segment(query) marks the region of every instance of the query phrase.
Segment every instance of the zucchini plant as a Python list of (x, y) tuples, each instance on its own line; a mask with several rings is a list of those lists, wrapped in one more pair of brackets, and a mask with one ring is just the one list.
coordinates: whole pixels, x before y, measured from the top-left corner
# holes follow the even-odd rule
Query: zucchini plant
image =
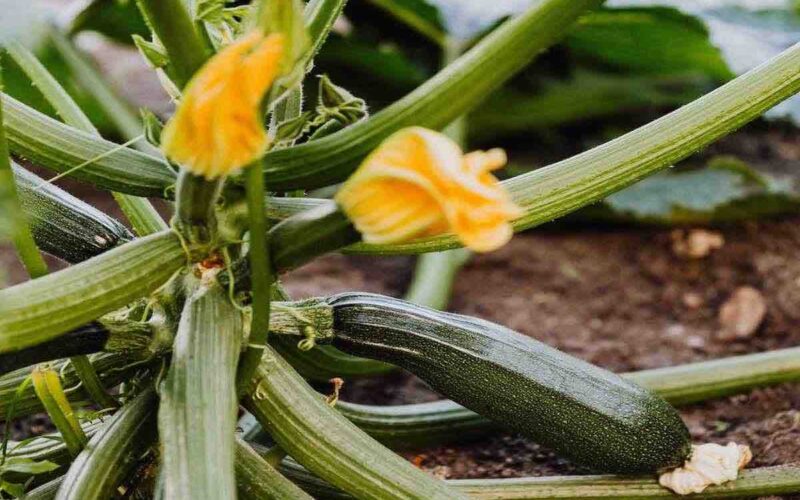
[[(0, 461), (0, 494), (30, 498), (269, 498), (645, 498), (669, 495), (656, 481), (656, 473), (676, 473), (698, 451), (673, 406), (800, 377), (795, 350), (620, 376), (567, 355), (499, 325), (439, 311), (453, 275), (468, 255), (460, 250), (421, 260), (411, 302), (357, 292), (293, 302), (280, 285), (279, 274), (331, 252), (374, 254), (427, 254), (463, 247), (478, 253), (498, 249), (516, 233), (576, 210), (663, 169), (752, 120), (800, 90), (800, 47), (796, 46), (673, 113), (580, 155), (501, 182), (491, 172), (506, 164), (504, 150), (462, 152), (459, 119), (551, 45), (601, 0), (538, 0), (467, 48), (443, 41), (445, 66), (433, 77), (401, 99), (369, 117), (364, 101), (325, 77), (319, 79), (316, 108), (306, 104), (314, 58), (343, 9), (346, 0), (258, 0), (233, 7), (222, 1), (136, 0), (150, 35), (134, 41), (177, 103), (175, 114), (163, 125), (151, 112), (142, 122), (113, 94), (65, 33), (52, 34), (55, 46), (99, 98), (128, 144), (103, 139), (83, 111), (23, 44), (3, 40), (5, 52), (41, 91), (58, 120), (4, 94), (0, 103), (0, 235), (13, 243), (32, 280), (0, 290), (0, 407), (6, 423), (45, 410), (58, 430), (54, 436), (15, 443), (5, 434)], [(635, 474), (630, 478), (598, 476), (520, 480), (442, 481), (412, 465), (391, 449), (414, 443), (432, 444), (498, 429), (512, 429), (599, 473)], [(450, 401), (392, 409), (348, 404), (316, 392), (308, 381), (377, 375), (396, 366), (418, 375)], [(733, 483), (704, 490), (707, 497), (800, 492), (800, 468), (790, 467), (749, 470)], [(32, 164), (112, 192), (133, 230), (27, 170)], [(146, 198), (174, 201), (166, 222)], [(50, 274), (40, 251), (71, 264)], [(100, 411), (79, 421), (77, 408), (89, 405)], [(327, 188), (332, 198), (307, 196), (315, 188)]]

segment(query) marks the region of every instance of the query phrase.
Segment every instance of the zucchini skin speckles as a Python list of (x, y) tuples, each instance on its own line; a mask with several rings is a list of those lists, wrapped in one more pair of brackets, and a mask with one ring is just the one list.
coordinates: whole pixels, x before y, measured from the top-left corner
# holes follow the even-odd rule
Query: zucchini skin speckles
[(70, 263), (79, 263), (133, 239), (133, 234), (118, 221), (54, 185), (48, 183), (34, 174), (14, 164), (12, 168), (18, 188), (20, 203), (29, 221), (37, 246), (46, 252)]
[(554, 450), (566, 458), (598, 471), (620, 473), (652, 473), (682, 465), (690, 452), (690, 436), (678, 413), (663, 399), (608, 371), (587, 363), (504, 327), (486, 321), (435, 311), (399, 300), (370, 294), (347, 293), (332, 297), (329, 301), (335, 312), (335, 346), (346, 352), (395, 364), (414, 373), (443, 395)]

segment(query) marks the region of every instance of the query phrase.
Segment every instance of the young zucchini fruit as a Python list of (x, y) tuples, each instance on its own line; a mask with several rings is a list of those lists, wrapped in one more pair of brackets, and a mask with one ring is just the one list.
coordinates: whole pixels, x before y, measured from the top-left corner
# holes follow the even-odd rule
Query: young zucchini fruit
[(114, 247), (133, 239), (133, 235), (119, 222), (93, 207), (17, 165), (13, 165), (13, 172), (18, 188), (20, 203), (28, 218), (37, 246), (48, 253), (71, 263), (78, 263), (100, 254)]
[(570, 356), (530, 338), (496, 324), (463, 316), (439, 312), (395, 299), (376, 295), (347, 293), (331, 297), (328, 302), (334, 307), (334, 345), (347, 353), (389, 362), (414, 373), (443, 395), (478, 413), (551, 448), (566, 458), (599, 471), (621, 473), (650, 473), (681, 466), (690, 452), (689, 433), (677, 412), (663, 399), (615, 374)]

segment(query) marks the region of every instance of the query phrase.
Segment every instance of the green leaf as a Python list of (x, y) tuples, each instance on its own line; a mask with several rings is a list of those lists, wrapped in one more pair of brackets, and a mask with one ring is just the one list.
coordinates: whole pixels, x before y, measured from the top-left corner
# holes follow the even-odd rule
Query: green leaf
[(494, 94), (470, 115), (469, 126), (470, 139), (481, 141), (495, 140), (499, 137), (521, 133), (529, 134), (533, 130), (545, 130), (561, 126), (659, 107), (671, 108), (679, 106), (701, 96), (708, 87), (708, 79), (694, 76), (674, 76), (628, 75), (579, 69), (565, 79), (546, 79), (537, 92), (522, 91), (511, 87), (502, 89)]
[(729, 157), (718, 157), (711, 160), (705, 169), (681, 172), (669, 172), (648, 178), (606, 199), (601, 207), (590, 207), (585, 214), (577, 215), (656, 224), (707, 223), (733, 221), (760, 216), (772, 216), (789, 212), (797, 212), (800, 208), (800, 191), (797, 177), (775, 175), (759, 171), (738, 159)]
[(224, 21), (224, 11), (226, 0), (198, 0), (194, 6), (194, 18), (211, 23), (218, 23)]
[(17, 498), (21, 497), (25, 491), (25, 484), (15, 483), (3, 480), (0, 480), (0, 490), (9, 493), (12, 497)]
[(446, 34), (441, 22), (439, 9), (425, 0), (368, 0), (374, 5), (384, 10), (399, 20), (439, 45), (444, 45), (446, 42)]
[[(711, 42), (719, 48), (724, 59), (735, 75), (742, 74), (800, 41), (800, 15), (793, 1), (763, 2), (743, 0), (723, 0), (707, 1), (685, 0), (610, 0), (608, 6), (640, 6), (655, 5), (670, 6), (697, 17), (705, 24), (709, 31)], [(768, 117), (789, 117), (796, 123), (800, 122), (800, 99), (796, 98), (787, 101), (769, 112)]]
[(46, 460), (38, 461), (29, 458), (19, 457), (11, 457), (6, 459), (5, 463), (0, 468), (1, 473), (10, 472), (15, 472), (23, 474), (34, 475), (43, 474), (57, 469), (61, 466), (57, 464)]
[(169, 57), (166, 50), (160, 42), (154, 41), (149, 41), (139, 35), (133, 35), (132, 40), (146, 62), (154, 69), (163, 68), (169, 64)]
[(692, 16), (683, 13), (675, 9), (654, 7), (649, 8), (605, 9), (594, 12), (581, 19), (564, 44), (579, 55), (607, 64), (615, 68), (640, 73), (664, 75), (694, 73), (705, 74), (719, 81), (725, 81), (733, 76), (717, 48), (710, 43), (708, 33), (704, 24)]
[(93, 0), (84, 7), (73, 19), (68, 28), (70, 33), (77, 33), (81, 31), (93, 31), (98, 32), (118, 42), (128, 44), (132, 43), (132, 35), (149, 36), (149, 30), (134, 1), (104, 0)]

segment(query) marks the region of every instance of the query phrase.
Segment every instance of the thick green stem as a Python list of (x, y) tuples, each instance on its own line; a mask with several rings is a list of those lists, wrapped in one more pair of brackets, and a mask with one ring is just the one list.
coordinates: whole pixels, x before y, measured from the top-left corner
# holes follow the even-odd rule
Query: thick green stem
[(209, 181), (182, 168), (177, 184), (176, 209), (173, 225), (184, 241), (192, 255), (193, 259), (204, 259), (216, 241), (217, 231), (216, 205), (224, 179), (220, 178)]
[(527, 11), (503, 24), (460, 58), (408, 95), (365, 121), (358, 123), (330, 136), (305, 144), (272, 152), (265, 157), (265, 175), (272, 189), (280, 191), (324, 186), (344, 180), (353, 170), (359, 161), (391, 133), (404, 127), (415, 125), (436, 128), (443, 127), (487, 97), (490, 93), (530, 62), (533, 57), (566, 34), (569, 26), (585, 11), (601, 4), (602, 0), (539, 0), (532, 3)]
[(250, 396), (245, 399), (245, 405), (283, 448), (307, 467), (337, 486), (361, 498), (385, 498), (454, 499), (463, 497), (378, 444), (336, 412), (275, 352), (268, 347), (250, 388)]
[(238, 498), (242, 500), (261, 500), (265, 499), (278, 500), (313, 500), (293, 483), (284, 477), (245, 442), (237, 439), (235, 454), (235, 467)]
[[(484, 500), (559, 500), (576, 499), (599, 500), (605, 499), (626, 500), (646, 500), (652, 498), (678, 498), (675, 494), (660, 486), (655, 478), (628, 478), (617, 476), (565, 476), (561, 477), (526, 477), (510, 479), (480, 479), (447, 481), (453, 488), (473, 499)], [(790, 494), (800, 492), (800, 466), (788, 465), (743, 470), (737, 480), (720, 486), (711, 486), (702, 493), (691, 495), (692, 499), (740, 498), (770, 495)], [(294, 463), (285, 461), (280, 468), (281, 472), (299, 485), (309, 493), (320, 498), (335, 499), (347, 499), (354, 498), (315, 476)]]
[[(48, 268), (36, 245), (29, 225), (19, 205), (6, 137), (4, 121), (5, 94), (0, 97), (0, 208), (4, 213), (0, 214), (0, 240), (10, 237), (23, 264), (31, 277), (42, 276), (48, 272)], [(2, 89), (2, 68), (0, 68), (0, 89)], [(7, 229), (9, 234), (3, 234)]]
[(176, 336), (169, 374), (161, 392), (161, 404), (158, 417), (160, 438), (163, 445), (163, 462), (165, 482), (165, 499), (213, 500), (235, 498), (234, 457), (234, 433), (236, 422), (237, 400), (235, 388), (235, 375), (243, 331), (241, 314), (212, 276), (203, 276), (185, 305)]
[(92, 134), (70, 127), (31, 108), (3, 93), (5, 109), (4, 122), (11, 151), (35, 163), (63, 174), (69, 172), (71, 177), (97, 186), (107, 190), (142, 196), (168, 198), (167, 190), (175, 183), (176, 176), (173, 170), (161, 159), (97, 137)]
[(167, 231), (138, 240), (76, 265), (38, 279), (0, 290), (0, 352), (8, 352), (29, 347), (56, 337), (101, 316), (153, 291), (160, 286), (186, 262), (186, 256), (175, 233)]
[(424, 254), (419, 257), (415, 267), (413, 279), (405, 296), (405, 300), (420, 305), (440, 310), (446, 309), (450, 299), (454, 280), (460, 268), (467, 262), (471, 254), (467, 249), (454, 249), (446, 251)]
[(245, 391), (259, 363), (266, 344), (269, 330), (272, 287), (274, 280), (269, 251), (269, 238), (265, 213), (265, 190), (260, 161), (248, 167), (247, 199), (249, 228), (249, 260), (251, 272), (251, 293), (253, 310), (247, 347), (240, 361), (237, 378), (237, 383), (240, 392)]
[[(42, 93), (48, 102), (64, 120), (66, 124), (80, 130), (100, 137), (99, 132), (77, 104), (58, 82), (30, 51), (20, 44), (12, 42), (7, 47), (9, 54), (23, 69), (30, 80)], [(160, 216), (147, 199), (114, 192), (113, 195), (138, 235), (145, 236), (167, 228)], [(109, 110), (110, 116), (121, 111), (113, 108)], [(141, 135), (141, 130), (132, 137), (125, 137), (130, 140)]]
[(181, 0), (137, 0), (138, 5), (149, 25), (166, 49), (169, 57), (173, 75), (179, 88), (183, 88), (189, 81), (196, 71), (203, 65), (210, 55), (189, 14)]
[(57, 500), (104, 500), (113, 497), (120, 484), (136, 466), (144, 453), (156, 442), (156, 414), (157, 398), (153, 389), (149, 388), (121, 408), (92, 438), (86, 447), (75, 460), (61, 483), (56, 496)]

